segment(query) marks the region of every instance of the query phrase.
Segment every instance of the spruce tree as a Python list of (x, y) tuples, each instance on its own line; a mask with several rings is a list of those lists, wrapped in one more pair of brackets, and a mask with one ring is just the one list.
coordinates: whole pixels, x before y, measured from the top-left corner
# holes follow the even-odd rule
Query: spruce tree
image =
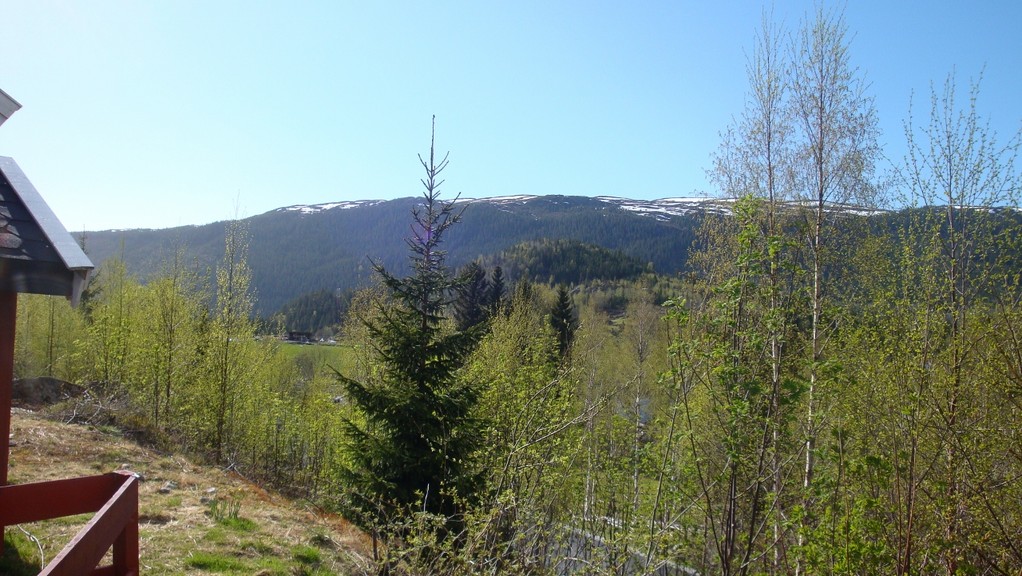
[(557, 335), (560, 355), (564, 357), (567, 353), (578, 325), (572, 300), (568, 290), (564, 285), (560, 285), (557, 291), (557, 300), (551, 312), (550, 318), (550, 322)]
[(492, 270), (487, 297), (490, 318), (495, 317), (497, 313), (503, 305), (506, 294), (506, 290), (502, 266), (497, 266)]
[(447, 156), (436, 162), (432, 137), (429, 159), (419, 158), (425, 171), (423, 204), (413, 211), (412, 236), (407, 239), (411, 263), (411, 276), (399, 279), (377, 263), (373, 265), (390, 299), (366, 325), (379, 365), (376, 376), (358, 380), (337, 374), (357, 415), (347, 421), (348, 463), (341, 472), (347, 494), (344, 502), (352, 519), (372, 529), (386, 526), (413, 510), (421, 510), (445, 517), (445, 527), (450, 529), (465, 504), (471, 502), (479, 477), (473, 463), (480, 434), (473, 413), (480, 391), (455, 379), (455, 374), (474, 345), (476, 332), (452, 331), (444, 316), (458, 284), (445, 267), (445, 252), (439, 248), (446, 231), (460, 220), (460, 212), (454, 212), (453, 203), (439, 200), (440, 174), (447, 165)]
[(454, 314), (459, 330), (466, 330), (479, 325), (487, 319), (488, 311), (489, 282), (486, 277), (486, 271), (476, 262), (472, 262), (465, 267), (459, 276), (460, 284), (457, 290), (457, 298), (454, 303)]

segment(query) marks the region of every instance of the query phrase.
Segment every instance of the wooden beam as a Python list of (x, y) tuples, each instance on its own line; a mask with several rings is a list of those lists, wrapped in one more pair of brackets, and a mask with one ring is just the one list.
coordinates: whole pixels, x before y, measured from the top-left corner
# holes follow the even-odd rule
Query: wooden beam
[(0, 487), (0, 522), (9, 525), (40, 521), (98, 511), (118, 489), (125, 480), (123, 476), (115, 473), (101, 475)]

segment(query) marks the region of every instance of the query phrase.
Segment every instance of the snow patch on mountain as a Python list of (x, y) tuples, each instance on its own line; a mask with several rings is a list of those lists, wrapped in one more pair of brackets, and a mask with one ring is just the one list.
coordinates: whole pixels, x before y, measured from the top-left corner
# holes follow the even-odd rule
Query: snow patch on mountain
[(376, 205), (385, 202), (384, 200), (359, 200), (355, 201), (348, 201), (336, 202), (312, 205), (295, 205), (277, 209), (275, 212), (298, 212), (304, 215), (316, 214), (324, 211), (338, 209), (343, 210)]
[(486, 203), (499, 205), (514, 204), (524, 204), (539, 197), (534, 195), (511, 195), (505, 196), (483, 198), (459, 198), (458, 202), (461, 202), (469, 204), (476, 203)]
[(731, 200), (705, 197), (680, 197), (651, 200), (636, 200), (617, 197), (600, 196), (596, 199), (624, 210), (642, 215), (650, 216), (662, 220), (677, 216), (682, 216), (695, 213), (730, 213)]
[[(610, 196), (598, 196), (593, 199), (603, 203), (609, 208), (615, 208), (662, 221), (666, 221), (672, 218), (694, 214), (730, 214), (735, 200), (728, 198), (698, 197), (673, 197), (650, 200), (640, 200)], [(304, 215), (316, 214), (330, 210), (344, 210), (381, 204), (388, 200), (357, 200), (308, 205), (296, 205), (277, 209), (276, 212), (298, 212)], [(484, 203), (496, 206), (506, 211), (515, 206), (524, 206), (543, 197), (523, 194), (483, 198), (457, 198), (457, 204), (471, 204)], [(869, 216), (884, 210), (865, 208), (849, 204), (831, 203), (824, 209), (828, 212), (833, 212)], [(781, 204), (789, 208), (812, 208), (812, 202), (787, 201)], [(553, 203), (569, 205), (574, 201), (584, 197), (557, 196)]]

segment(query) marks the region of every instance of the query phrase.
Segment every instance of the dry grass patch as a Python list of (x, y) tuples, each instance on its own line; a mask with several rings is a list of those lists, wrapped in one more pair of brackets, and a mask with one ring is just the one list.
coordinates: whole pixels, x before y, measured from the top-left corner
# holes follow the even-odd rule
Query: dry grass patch
[[(142, 572), (148, 575), (217, 573), (224, 574), (363, 574), (368, 567), (369, 543), (364, 534), (340, 518), (270, 493), (234, 474), (196, 464), (179, 455), (162, 454), (126, 439), (115, 429), (64, 424), (18, 408), (12, 415), (12, 444), (9, 473), (11, 482), (17, 484), (92, 475), (118, 470), (130, 470), (140, 475), (139, 496), (140, 552)], [(22, 563), (38, 569), (40, 557), (49, 562), (88, 520), (89, 515), (7, 528), (9, 544)], [(15, 569), (0, 564), (0, 571), (13, 574)]]

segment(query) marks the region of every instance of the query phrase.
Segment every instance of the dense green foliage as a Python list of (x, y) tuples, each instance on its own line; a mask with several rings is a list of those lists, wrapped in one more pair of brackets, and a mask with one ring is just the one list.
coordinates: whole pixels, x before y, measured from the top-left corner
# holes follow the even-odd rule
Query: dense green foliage
[(252, 318), (243, 229), (235, 228), (226, 252), (234, 256), (220, 263), (215, 287), (205, 283), (175, 258), (165, 264), (161, 273), (143, 285), (117, 260), (108, 261), (94, 280), (91, 302), (75, 311), (59, 299), (30, 295), (19, 298), (16, 377), (48, 375), (86, 385), (90, 395), (76, 400), (70, 411), (74, 418), (106, 423), (107, 409), (116, 408), (115, 421), (163, 447), (179, 446), (292, 493), (315, 494), (328, 478), (338, 441), (340, 416), (329, 398), (329, 380), (323, 359), (307, 346), (299, 354), (283, 350), (273, 339), (256, 340)]

